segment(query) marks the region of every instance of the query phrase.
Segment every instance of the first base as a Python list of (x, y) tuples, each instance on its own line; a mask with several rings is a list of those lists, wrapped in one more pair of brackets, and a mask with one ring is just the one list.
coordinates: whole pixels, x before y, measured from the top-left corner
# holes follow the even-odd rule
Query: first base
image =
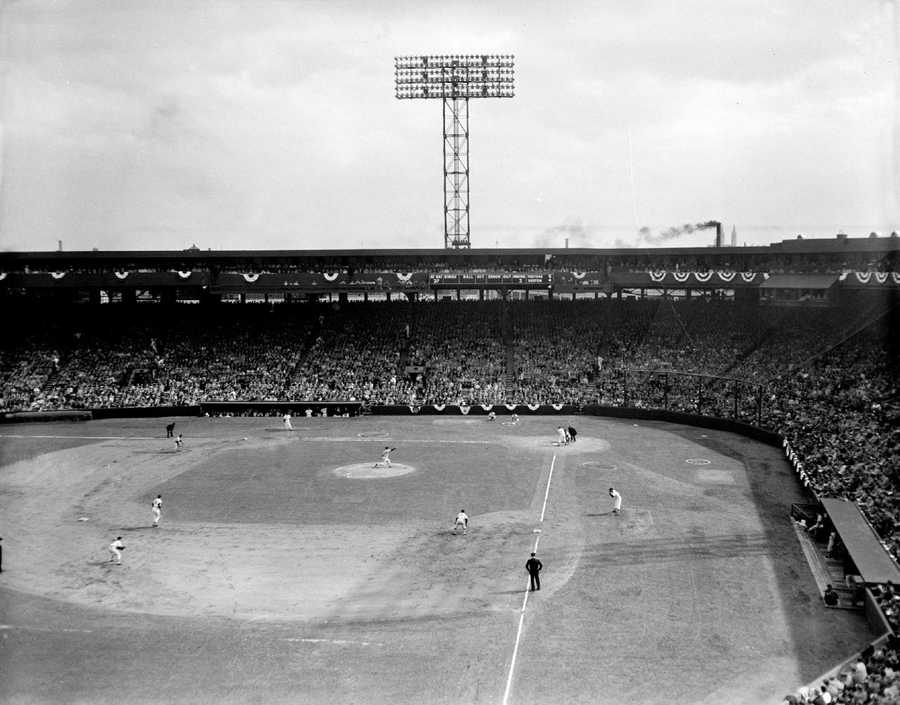
[(540, 529), (535, 529), (534, 528), (533, 533), (540, 533), (543, 531)]

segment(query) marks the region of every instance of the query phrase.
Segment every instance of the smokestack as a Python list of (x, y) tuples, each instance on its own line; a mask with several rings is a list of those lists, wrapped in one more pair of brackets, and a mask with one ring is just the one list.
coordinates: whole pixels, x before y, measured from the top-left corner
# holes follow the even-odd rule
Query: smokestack
[(722, 247), (723, 241), (723, 226), (721, 222), (714, 221), (716, 229), (716, 234), (715, 247), (718, 248)]
[(569, 239), (567, 236), (565, 239), (565, 249), (568, 249), (569, 245)]
[(63, 242), (60, 238), (60, 240), (58, 240), (58, 251), (61, 252), (63, 251)]

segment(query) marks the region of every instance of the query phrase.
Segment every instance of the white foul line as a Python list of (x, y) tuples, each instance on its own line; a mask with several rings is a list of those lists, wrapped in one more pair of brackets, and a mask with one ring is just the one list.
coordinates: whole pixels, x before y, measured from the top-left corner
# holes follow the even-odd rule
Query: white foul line
[[(530, 581), (524, 593), (524, 597), (512, 656), (506, 685), (502, 701), (502, 705), (507, 705), (513, 678), (515, 665), (523, 627), (526, 607), (530, 590)], [(551, 481), (555, 464), (556, 456), (555, 453), (552, 459), (540, 517), (539, 523), (543, 523), (545, 515)], [(532, 552), (536, 553), (541, 537), (540, 533), (536, 536)]]
[(540, 519), (540, 523), (543, 523), (548, 499), (549, 491), (556, 459), (556, 454), (554, 454), (551, 463), (549, 475), (544, 497), (542, 509)]

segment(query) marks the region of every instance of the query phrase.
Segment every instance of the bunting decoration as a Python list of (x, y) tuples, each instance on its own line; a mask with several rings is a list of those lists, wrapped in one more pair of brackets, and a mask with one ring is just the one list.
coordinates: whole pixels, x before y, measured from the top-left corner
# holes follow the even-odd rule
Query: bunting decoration
[(56, 280), (62, 279), (66, 274), (65, 272), (51, 272), (51, 276)]
[(335, 281), (338, 278), (339, 274), (338, 272), (330, 273), (325, 272), (327, 273), (323, 273), (323, 275), (326, 281), (331, 282)]
[(579, 280), (583, 279), (586, 275), (586, 273), (584, 272), (572, 272), (573, 277), (578, 280)]
[(731, 282), (737, 274), (735, 272), (719, 271), (718, 270), (717, 274), (720, 280), (727, 282)]
[(493, 405), (491, 404), (486, 405), (482, 404), (481, 407), (485, 412), (489, 412), (493, 407)]
[(667, 273), (663, 270), (659, 270), (657, 271), (650, 271), (649, 275), (652, 281), (657, 282), (662, 282), (665, 278)]
[(517, 408), (517, 404), (504, 404), (507, 410), (512, 411), (513, 411)]
[(694, 275), (698, 281), (704, 283), (710, 280), (712, 273), (710, 270), (709, 272), (703, 273), (695, 272)]
[(241, 275), (245, 281), (249, 283), (253, 283), (257, 281), (260, 275), (257, 273), (246, 273)]
[(550, 405), (557, 411), (561, 411), (564, 405), (565, 404), (559, 403), (554, 403)]
[(445, 409), (446, 405), (447, 404), (435, 404), (434, 403), (433, 408), (438, 411), (441, 412)]
[(536, 411), (540, 408), (541, 404), (540, 403), (530, 404), (530, 403), (526, 406), (532, 411)]
[(114, 273), (117, 278), (121, 280), (125, 279), (129, 276), (129, 272), (125, 271), (123, 272), (115, 271)]
[(854, 275), (857, 282), (861, 284), (886, 284), (891, 283), (896, 284), (900, 284), (900, 272), (876, 272), (844, 271), (839, 277), (839, 281), (846, 281), (851, 273)]
[(460, 404), (459, 409), (463, 415), (468, 415), (469, 411), (470, 411), (471, 407), (467, 405), (461, 405)]
[(406, 274), (399, 272), (395, 272), (395, 275), (400, 282), (406, 283), (410, 281), (413, 275), (412, 272)]
[(186, 271), (182, 271), (178, 270), (177, 272), (179, 276), (183, 279), (187, 279), (191, 276), (192, 272), (191, 270)]

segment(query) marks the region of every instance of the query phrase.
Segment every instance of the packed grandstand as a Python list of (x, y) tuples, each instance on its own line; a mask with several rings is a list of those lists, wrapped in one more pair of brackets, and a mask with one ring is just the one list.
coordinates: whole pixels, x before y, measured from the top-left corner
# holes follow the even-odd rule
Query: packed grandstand
[[(797, 297), (765, 306), (757, 296), (688, 291), (679, 266), (664, 252), (640, 276), (670, 272), (674, 283), (642, 297), (578, 296), (484, 297), (484, 290), (501, 280), (502, 267), (432, 268), (481, 293), (478, 300), (439, 300), (439, 296), (356, 301), (344, 296), (308, 296), (291, 305), (283, 295), (263, 304), (227, 305), (220, 300), (191, 307), (158, 295), (155, 305), (102, 305), (96, 295), (87, 302), (6, 291), (6, 334), (0, 349), (0, 411), (7, 413), (143, 407), (198, 407), (207, 402), (349, 403), (362, 410), (384, 407), (514, 408), (520, 405), (656, 409), (729, 419), (772, 431), (785, 438), (801, 481), (818, 497), (842, 497), (857, 503), (894, 558), (900, 557), (900, 348), (896, 240), (887, 254), (857, 254), (850, 281), (883, 285), (875, 296)], [(863, 653), (854, 665), (816, 688), (836, 703), (900, 702), (900, 644), (893, 636)], [(516, 272), (531, 272), (535, 288), (566, 279), (556, 259), (539, 254), (515, 265)], [(782, 273), (829, 271), (837, 283), (842, 269), (804, 253), (780, 263)], [(900, 595), (887, 585), (874, 591), (892, 628), (900, 629)], [(85, 271), (82, 262), (46, 271), (58, 281)], [(607, 294), (617, 274), (606, 263), (599, 266)], [(822, 694), (806, 690), (786, 699), (813, 703)], [(20, 268), (17, 288), (34, 271)], [(420, 263), (433, 289), (436, 274)], [(368, 269), (363, 255), (353, 273)], [(392, 263), (411, 272), (409, 259)], [(287, 267), (272, 262), (265, 271)], [(655, 289), (649, 279), (640, 291)]]

